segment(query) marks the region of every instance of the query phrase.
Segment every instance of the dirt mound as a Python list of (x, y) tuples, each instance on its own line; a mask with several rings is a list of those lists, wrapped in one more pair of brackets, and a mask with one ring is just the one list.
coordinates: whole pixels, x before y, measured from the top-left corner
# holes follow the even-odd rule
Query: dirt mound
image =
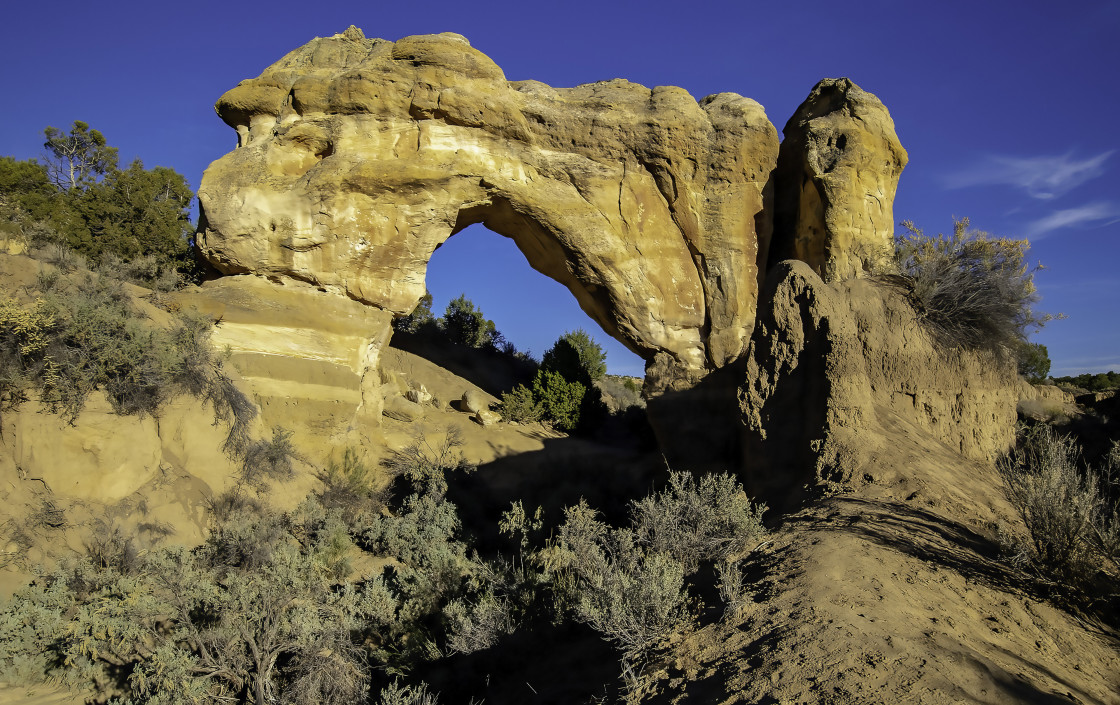
[[(232, 277), (165, 296), (164, 306), (196, 309), (220, 319), (210, 342), (228, 355), (227, 372), (259, 410), (252, 434), (265, 438), (274, 426), (288, 430), (297, 453), (294, 479), (273, 486), (268, 501), (279, 507), (292, 507), (320, 486), (316, 473), (347, 448), (355, 448), (372, 466), (420, 437), (441, 437), (450, 429), (461, 435), (463, 458), (473, 465), (492, 464), (507, 456), (544, 452), (546, 442), (563, 445), (564, 436), (539, 425), (518, 426), (502, 423), (484, 428), (450, 404), (468, 389), (482, 393), (488, 402), (497, 402), (477, 385), (409, 352), (387, 347), (379, 375), (365, 395), (356, 346), (368, 308), (323, 295), (308, 286), (277, 287), (254, 277)], [(195, 546), (207, 531), (209, 499), (236, 484), (239, 464), (222, 450), (229, 424), (216, 424), (211, 407), (191, 397), (175, 398), (154, 416), (119, 416), (100, 392), (95, 392), (74, 420), (53, 413), (33, 400), (0, 415), (0, 498), (5, 508), (0, 517), (0, 595), (9, 595), (28, 580), (36, 565), (48, 566), (69, 552), (84, 552), (91, 537), (116, 531), (136, 539), (141, 550), (162, 542)], [(411, 387), (425, 387), (435, 396), (414, 424), (386, 418), (377, 426), (359, 424), (362, 401), (402, 395)], [(29, 300), (39, 269), (52, 267), (29, 257), (0, 254), (0, 293)], [(127, 286), (133, 305), (156, 326), (168, 324), (168, 312), (150, 302), (152, 291)]]
[(784, 263), (766, 287), (771, 301), (752, 342), (748, 381), (741, 394), (748, 434), (747, 472), (754, 485), (788, 507), (801, 497), (801, 508), (779, 519), (770, 539), (744, 563), (748, 596), (740, 610), (697, 630), (670, 648), (665, 660), (649, 671), (645, 696), (656, 702), (791, 703), (1120, 702), (1120, 654), (1116, 632), (1064, 613), (1001, 558), (999, 531), (1018, 531), (1019, 521), (1005, 498), (991, 458), (1010, 444), (1020, 387), (996, 359), (957, 350), (947, 355), (933, 346), (909, 307), (892, 291), (865, 280), (826, 285), (802, 263)]
[[(1002, 381), (999, 370), (974, 355), (943, 356), (929, 342), (905, 302), (868, 280), (826, 284), (803, 264), (779, 266), (767, 289), (772, 302), (751, 345), (750, 369), (740, 399), (746, 420), (748, 480), (789, 513), (771, 510), (772, 534), (743, 561), (745, 598), (737, 609), (720, 616), (718, 599), (705, 594), (698, 626), (678, 636), (640, 673), (638, 697), (647, 702), (751, 703), (1044, 702), (1120, 703), (1120, 644), (1114, 631), (1063, 612), (1001, 559), (999, 533), (1019, 525), (989, 459), (1009, 442), (1020, 386)], [(357, 448), (372, 465), (418, 440), (461, 434), (463, 455), (478, 471), (451, 478), (448, 493), (483, 551), (497, 545), (496, 517), (517, 498), (555, 518), (582, 497), (614, 522), (625, 518), (627, 501), (654, 486), (665, 465), (659, 453), (567, 437), (538, 424), (483, 426), (455, 404), (468, 390), (492, 405), (495, 375), (466, 379), (412, 352), (387, 346), (380, 351), (378, 380), (364, 380), (362, 361), (352, 356), (353, 326), (284, 308), (283, 298), (315, 299), (314, 290), (282, 291), (275, 300), (258, 298), (275, 290), (248, 278), (184, 292), (176, 300), (224, 316), (216, 342), (230, 346), (230, 368), (261, 410), (260, 434), (271, 425), (290, 425), (303, 459), (296, 480), (273, 489), (278, 504), (297, 502), (317, 486), (316, 469), (346, 448)], [(197, 400), (177, 399), (156, 418), (118, 417), (96, 396), (72, 425), (28, 402), (18, 413), (4, 413), (0, 449), (6, 564), (0, 572), (0, 592), (9, 593), (28, 577), (31, 565), (82, 549), (95, 532), (128, 531), (144, 546), (170, 541), (196, 544), (206, 532), (206, 500), (231, 483), (237, 468), (219, 450), (225, 431)], [(521, 681), (559, 693), (603, 692), (616, 671), (608, 648), (582, 627), (553, 634), (547, 648), (528, 649), (512, 662), (495, 660), (541, 635), (517, 633), (505, 646), (428, 673), (447, 702), (457, 702), (454, 684), (472, 682), (493, 702), (522, 701)], [(406, 399), (420, 410), (412, 422), (385, 416), (378, 426), (359, 425), (357, 409), (373, 396)], [(0, 702), (72, 702), (71, 696), (44, 687), (32, 692), (0, 686)], [(10, 292), (29, 282), (30, 260), (0, 258)], [(479, 673), (506, 674), (493, 691)]]
[[(745, 608), (721, 622), (701, 628), (672, 649), (649, 690), (660, 693), (654, 701), (742, 703), (960, 703), (1120, 703), (1120, 655), (1116, 633), (1064, 613), (1038, 594), (1001, 560), (995, 525), (1010, 514), (999, 493), (999, 479), (990, 467), (956, 458), (932, 445), (928, 455), (901, 454), (899, 470), (911, 480), (890, 487), (868, 483), (858, 491), (823, 499), (784, 519), (767, 544), (753, 554), (745, 568), (752, 589)], [(909, 431), (890, 440), (914, 439)], [(917, 482), (923, 489), (906, 493)]]
[(803, 262), (787, 261), (775, 267), (767, 281), (764, 306), (748, 352), (746, 380), (739, 395), (746, 428), (745, 461), (749, 481), (756, 490), (788, 506), (804, 485), (849, 489), (866, 480), (891, 481), (883, 472), (909, 443), (913, 431), (970, 459), (989, 461), (1012, 444), (1019, 387), (1010, 361), (985, 352), (939, 350), (923, 327), (911, 307), (899, 293), (868, 278), (827, 285)]

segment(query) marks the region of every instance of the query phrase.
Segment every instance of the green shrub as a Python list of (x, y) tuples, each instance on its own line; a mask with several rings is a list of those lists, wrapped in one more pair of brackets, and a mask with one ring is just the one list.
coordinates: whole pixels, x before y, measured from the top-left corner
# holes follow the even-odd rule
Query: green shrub
[(327, 466), (319, 475), (324, 487), (318, 494), (319, 502), (326, 508), (340, 510), (348, 524), (354, 524), (367, 518), (373, 514), (381, 503), (381, 495), (375, 488), (376, 478), (373, 470), (353, 447), (346, 447), (340, 460), (332, 456)]
[(532, 385), (532, 396), (539, 404), (544, 418), (548, 420), (557, 428), (564, 431), (574, 431), (579, 424), (581, 407), (588, 388), (579, 382), (568, 380), (558, 373), (541, 369), (537, 374)]
[(1017, 349), (1018, 373), (1032, 384), (1042, 384), (1049, 375), (1051, 363), (1046, 346), (1040, 344), (1022, 341)]
[(452, 343), (473, 348), (482, 348), (490, 346), (497, 333), (494, 323), (484, 317), (483, 313), (464, 295), (461, 295), (449, 302), (443, 317), (439, 319), (438, 324), (445, 335)]
[(28, 306), (21, 305), (16, 301), (6, 297), (0, 300), (0, 402), (9, 407), (15, 406), (26, 399), (26, 390), (41, 381), (50, 382), (55, 374), (54, 367), (43, 359), (55, 327), (55, 312), (41, 298)]
[(8, 156), (1, 156), (0, 161), (0, 215), (10, 222), (15, 222), (22, 226), (25, 223), (49, 221), (57, 208), (55, 197), (58, 192), (56, 188), (51, 182), (46, 167), (33, 159), (26, 161), (18, 161)]
[(508, 421), (529, 422), (543, 418), (560, 430), (567, 432), (588, 429), (598, 423), (608, 412), (602, 393), (592, 380), (603, 378), (605, 371), (605, 357), (598, 345), (593, 342), (583, 330), (566, 333), (545, 355), (544, 360), (537, 371), (530, 389), (521, 384), (502, 396), (502, 415)]
[(436, 325), (436, 320), (433, 315), (431, 309), (433, 298), (429, 292), (425, 292), (412, 312), (405, 316), (394, 318), (392, 322), (393, 329), (398, 332), (417, 334), (432, 330)]
[(601, 347), (583, 330), (565, 332), (543, 356), (540, 369), (557, 373), (570, 382), (578, 382), (589, 388), (606, 374), (606, 356)]
[(1056, 384), (1065, 384), (1080, 388), (1090, 392), (1096, 392), (1120, 388), (1120, 373), (1111, 371), (1097, 374), (1086, 373), (1074, 376), (1059, 377), (1054, 380)]
[[(124, 169), (118, 168), (117, 149), (108, 146), (102, 134), (77, 120), (68, 134), (52, 127), (45, 129), (47, 156), (45, 165), (33, 160), (21, 162), (5, 157), (0, 163), (0, 219), (6, 231), (22, 233), (25, 239), (36, 245), (46, 243), (62, 245), (94, 263), (109, 266), (117, 276), (159, 288), (177, 285), (179, 274), (194, 274), (197, 267), (192, 254), (190, 239), (195, 229), (188, 218), (194, 195), (183, 176), (165, 167), (146, 169), (138, 159)], [(122, 266), (136, 261), (136, 266)]]
[(541, 418), (543, 411), (539, 402), (535, 399), (532, 391), (524, 385), (519, 385), (509, 392), (502, 394), (499, 411), (504, 419), (509, 422), (526, 423), (535, 422)]
[(895, 271), (887, 274), (887, 279), (903, 288), (919, 317), (940, 344), (949, 349), (960, 348), (1014, 351), (1029, 329), (1041, 326), (1052, 317), (1036, 313), (1032, 307), (1038, 300), (1033, 281), (1037, 268), (1031, 269), (1025, 260), (1029, 241), (997, 238), (982, 231), (968, 231), (969, 219), (955, 221), (953, 236), (926, 237), (910, 220), (902, 223), (910, 234), (897, 237), (895, 243)]

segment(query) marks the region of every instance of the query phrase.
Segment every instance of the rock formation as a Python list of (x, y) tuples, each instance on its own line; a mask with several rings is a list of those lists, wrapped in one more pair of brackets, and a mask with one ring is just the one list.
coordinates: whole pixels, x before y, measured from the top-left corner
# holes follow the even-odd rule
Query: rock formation
[(808, 263), (825, 281), (834, 282), (856, 277), (875, 268), (876, 263), (891, 252), (894, 229), (893, 204), (897, 182), (908, 158), (897, 137), (891, 117), (881, 102), (846, 78), (821, 80), (785, 126), (776, 175), (778, 189), (775, 206), (775, 247), (770, 260), (798, 259)]
[[(460, 229), (477, 222), (513, 239), (532, 267), (565, 285), (599, 326), (647, 360), (647, 395), (695, 389), (711, 373), (742, 359), (755, 324), (758, 288), (775, 253), (804, 260), (831, 282), (864, 272), (890, 241), (894, 188), (906, 158), (883, 104), (845, 79), (821, 81), (790, 122), (780, 158), (776, 131), (757, 102), (726, 92), (697, 101), (680, 87), (645, 87), (619, 79), (562, 90), (533, 81), (510, 82), (493, 62), (457, 34), (406, 37), (396, 42), (367, 38), (353, 27), (340, 35), (315, 39), (220, 97), (215, 109), (238, 133), (238, 147), (206, 170), (199, 193), (202, 227), (198, 242), (204, 254), (220, 271), (299, 280), (398, 316), (411, 311), (425, 290), (426, 265), (435, 249)], [(390, 332), (366, 330), (361, 363), (372, 370)], [(734, 399), (726, 378), (695, 399), (706, 407), (712, 394)], [(375, 410), (379, 404), (373, 383), (363, 382), (362, 409)], [(709, 423), (689, 410), (693, 425)], [(665, 416), (663, 403), (650, 409)]]
[(649, 361), (660, 356), (678, 377), (696, 376), (742, 356), (753, 325), (758, 283), (771, 232), (768, 182), (779, 150), (776, 131), (757, 102), (727, 92), (697, 101), (680, 87), (647, 88), (621, 79), (560, 90), (534, 81), (507, 82), (500, 68), (457, 34), (414, 36), (394, 42), (366, 38), (354, 27), (343, 34), (314, 40), (221, 97), (215, 109), (238, 133), (239, 148), (214, 163), (205, 173), (199, 193), (204, 225), (198, 244), (222, 272), (294, 277), (400, 315), (410, 311), (425, 291), (425, 269), (432, 252), (454, 233), (476, 222), (513, 239), (532, 267), (569, 287), (585, 311), (610, 334)]
[(899, 293), (865, 278), (828, 285), (805, 262), (789, 260), (774, 267), (764, 289), (760, 315), (747, 357), (746, 381), (739, 396), (747, 433), (745, 462), (756, 490), (774, 490), (779, 497), (806, 485), (842, 486), (881, 474), (882, 458), (901, 454), (904, 447), (920, 441), (974, 460), (989, 461), (1012, 444), (1015, 426), (1015, 408), (1020, 392), (1012, 362), (987, 352), (941, 349), (918, 321), (912, 308)]
[[(217, 349), (226, 350), (262, 409), (266, 428), (279, 424), (289, 428), (301, 418), (335, 416), (339, 409), (350, 409), (349, 417), (376, 424), (383, 411), (382, 383), (379, 365), (381, 350), (389, 340), (391, 315), (387, 312), (321, 290), (305, 282), (285, 280), (283, 285), (258, 277), (226, 277), (205, 283), (200, 289), (178, 293), (177, 302), (212, 316), (220, 322), (210, 338)], [(285, 407), (294, 399), (300, 400), (296, 419)]]

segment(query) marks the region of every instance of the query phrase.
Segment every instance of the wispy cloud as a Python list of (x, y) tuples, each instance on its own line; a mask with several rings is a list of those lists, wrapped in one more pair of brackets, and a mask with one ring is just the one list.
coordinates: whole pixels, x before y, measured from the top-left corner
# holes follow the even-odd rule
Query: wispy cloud
[(1120, 205), (1108, 202), (1096, 202), (1073, 208), (1058, 210), (1028, 225), (1024, 233), (1028, 237), (1034, 239), (1040, 239), (1059, 229), (1092, 225), (1097, 224), (1106, 225), (1112, 222), (1120, 222)]
[(949, 175), (945, 181), (948, 188), (961, 188), (984, 185), (1008, 185), (1023, 189), (1033, 198), (1048, 199), (1059, 196), (1104, 173), (1106, 161), (1116, 150), (1111, 150), (1083, 159), (1075, 159), (1072, 152), (1057, 156), (1018, 157), (990, 155), (982, 162), (968, 169)]

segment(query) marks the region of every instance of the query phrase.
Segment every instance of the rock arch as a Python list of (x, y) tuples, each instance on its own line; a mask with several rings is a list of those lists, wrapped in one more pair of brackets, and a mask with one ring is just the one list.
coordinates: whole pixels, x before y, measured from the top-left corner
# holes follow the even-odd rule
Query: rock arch
[(395, 43), (366, 37), (353, 28), (342, 34), (314, 40), (223, 95), (215, 109), (238, 132), (239, 148), (210, 165), (199, 193), (204, 224), (198, 242), (209, 260), (226, 273), (250, 272), (301, 279), (400, 315), (409, 312), (423, 293), (426, 264), (435, 248), (463, 227), (476, 222), (513, 239), (532, 267), (566, 286), (596, 323), (647, 361), (658, 359), (678, 378), (696, 378), (743, 355), (753, 325), (758, 283), (771, 233), (769, 179), (777, 158), (778, 134), (757, 102), (726, 92), (698, 102), (680, 87), (647, 88), (621, 79), (560, 90), (534, 81), (507, 82), (500, 68), (457, 34), (408, 37)]
[[(558, 89), (535, 81), (507, 81), (501, 69), (459, 34), (410, 36), (395, 42), (368, 38), (354, 26), (339, 35), (315, 39), (224, 94), (214, 108), (237, 131), (239, 147), (207, 168), (200, 189), (200, 251), (221, 271), (301, 280), (399, 316), (409, 313), (423, 294), (427, 262), (437, 247), (467, 225), (478, 223), (513, 239), (532, 267), (565, 285), (592, 319), (647, 362), (647, 391), (684, 390), (743, 357), (754, 327), (759, 287), (769, 259), (800, 258), (828, 282), (862, 276), (891, 243), (894, 193), (906, 156), (883, 104), (846, 79), (822, 80), (788, 123), (780, 155), (777, 132), (757, 102), (729, 92), (696, 100), (680, 87), (645, 87), (621, 79)], [(387, 323), (363, 354), (367, 367), (376, 367), (377, 349), (388, 337)]]

